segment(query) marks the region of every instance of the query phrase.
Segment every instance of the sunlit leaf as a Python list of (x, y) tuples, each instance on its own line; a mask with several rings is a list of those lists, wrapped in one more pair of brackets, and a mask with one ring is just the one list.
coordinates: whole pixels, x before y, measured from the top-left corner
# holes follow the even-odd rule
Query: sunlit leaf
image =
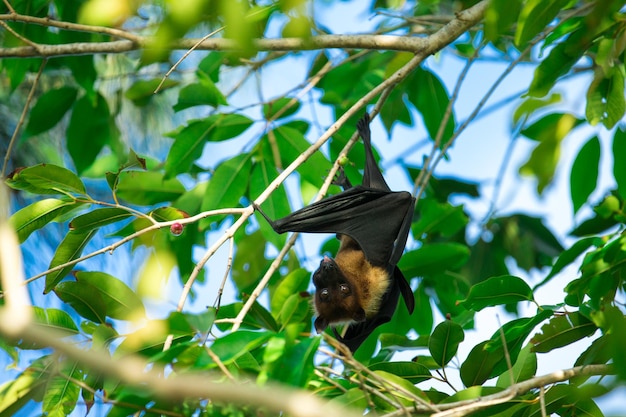
[(141, 205), (152, 205), (163, 202), (173, 201), (182, 195), (186, 190), (179, 180), (175, 178), (165, 179), (163, 174), (159, 172), (133, 171), (120, 172), (117, 190), (117, 197), (130, 203)]
[[(84, 248), (98, 230), (89, 230), (87, 231), (69, 231), (57, 248), (49, 266), (50, 269), (63, 265), (80, 257)], [(47, 293), (53, 289), (57, 283), (61, 281), (71, 270), (73, 266), (69, 265), (47, 274), (45, 280), (45, 288), (44, 293)]]
[(105, 208), (97, 209), (76, 217), (70, 222), (69, 226), (70, 230), (84, 231), (89, 230), (96, 229), (109, 224), (115, 223), (133, 216), (133, 214), (127, 210), (121, 208), (107, 207)]
[(23, 168), (17, 170), (12, 173), (7, 180), (7, 184), (13, 188), (31, 192), (37, 194), (78, 194), (82, 195), (86, 194), (85, 186), (78, 176), (68, 169), (56, 165), (48, 164), (40, 164), (31, 167)]
[(532, 290), (526, 282), (519, 277), (507, 275), (507, 276), (492, 277), (471, 287), (470, 291), (466, 299), (460, 302), (465, 308), (479, 311), (486, 307), (492, 306), (509, 304), (524, 301), (533, 301), (533, 294)]
[(79, 284), (84, 283), (93, 286), (104, 302), (107, 316), (114, 319), (126, 320), (143, 318), (145, 315), (145, 310), (142, 302), (138, 295), (122, 281), (113, 276), (103, 272), (93, 272), (79, 271), (74, 275)]
[(76, 203), (72, 200), (44, 199), (35, 202), (21, 209), (12, 215), (9, 220), (9, 224), (14, 228), (18, 236), (20, 243), (24, 242), (33, 232), (40, 229), (59, 216), (76, 207), (82, 205), (81, 203)]
[(194, 106), (205, 105), (216, 107), (220, 105), (227, 105), (228, 103), (221, 92), (209, 77), (204, 75), (204, 73), (198, 73), (199, 82), (188, 85), (180, 90), (177, 104), (172, 108), (177, 112)]

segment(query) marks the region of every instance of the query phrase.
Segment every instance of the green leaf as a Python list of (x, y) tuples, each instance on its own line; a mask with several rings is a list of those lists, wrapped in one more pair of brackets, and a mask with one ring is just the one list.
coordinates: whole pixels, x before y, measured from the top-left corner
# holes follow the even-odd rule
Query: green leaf
[(613, 128), (617, 122), (621, 120), (626, 110), (626, 100), (624, 96), (624, 77), (623, 68), (616, 67), (611, 69), (610, 73), (606, 74), (600, 69), (596, 70), (593, 81), (591, 83), (587, 92), (587, 101), (585, 114), (591, 125), (595, 125), (601, 121), (607, 129)]
[(0, 415), (4, 417), (19, 415), (20, 411), (25, 405), (31, 401), (40, 401), (42, 396), (45, 392), (46, 384), (46, 379), (37, 373), (30, 370), (21, 373), (15, 378), (0, 385)]
[(125, 283), (113, 276), (103, 272), (93, 272), (77, 271), (75, 275), (78, 284), (88, 284), (95, 288), (97, 294), (101, 297), (105, 304), (107, 316), (114, 319), (125, 320), (129, 320), (141, 318), (145, 317), (145, 309), (140, 297), (130, 288)]
[(200, 313), (195, 314), (189, 313), (182, 313), (185, 319), (191, 327), (196, 331), (201, 333), (205, 333), (209, 331), (213, 324), (216, 316), (216, 309), (211, 307), (205, 311)]
[(574, 214), (586, 203), (590, 195), (596, 188), (598, 177), (600, 158), (600, 142), (597, 136), (595, 136), (586, 142), (580, 150), (574, 161), (571, 171), (570, 180), (570, 193), (572, 201)]
[(263, 104), (263, 114), (266, 120), (273, 120), (287, 117), (294, 114), (300, 109), (301, 105), (300, 101), (294, 98), (282, 97)]
[(72, 200), (44, 199), (35, 202), (21, 209), (12, 215), (9, 220), (9, 224), (15, 229), (20, 243), (23, 243), (33, 232), (42, 228), (59, 216), (78, 206), (83, 205), (80, 203), (76, 203)]
[(255, 301), (252, 305), (248, 314), (259, 326), (262, 330), (263, 329), (269, 330), (274, 332), (278, 332), (281, 330), (280, 327), (270, 312), (265, 309), (262, 305)]
[(119, 222), (134, 215), (127, 210), (120, 208), (108, 207), (106, 208), (96, 209), (82, 215), (78, 216), (71, 221), (69, 225), (70, 230), (82, 231), (86, 231), (99, 228), (109, 224)]
[(180, 90), (177, 102), (172, 109), (177, 112), (192, 107), (200, 105), (207, 105), (213, 107), (217, 107), (220, 105), (228, 105), (227, 100), (210, 78), (202, 72), (197, 72), (199, 80), (199, 82), (188, 85)]
[(62, 88), (48, 90), (38, 98), (36, 103), (30, 111), (28, 123), (26, 126), (22, 140), (48, 130), (55, 126), (63, 117), (75, 102), (77, 94), (77, 90), (73, 87), (60, 87)]
[(89, 95), (85, 95), (78, 100), (75, 105), (67, 129), (67, 148), (79, 174), (91, 166), (105, 145), (113, 143), (120, 135), (114, 120), (111, 116), (108, 105), (105, 98), (98, 93), (93, 101)]
[(539, 145), (534, 149), (526, 162), (520, 167), (519, 171), (522, 175), (533, 176), (538, 180), (537, 186), (537, 190), (540, 195), (551, 182), (560, 156), (561, 142), (570, 131), (583, 121), (570, 114), (553, 113), (545, 116), (521, 132), (524, 135), (532, 139), (540, 141)]
[(515, 38), (515, 44), (522, 48), (548, 25), (569, 2), (569, 0), (528, 0), (520, 12)]
[(53, 291), (63, 302), (71, 306), (78, 314), (87, 319), (97, 323), (106, 323), (106, 306), (102, 298), (94, 287), (88, 284), (78, 283), (74, 281), (65, 281), (57, 284)]
[[(570, 35), (567, 39), (553, 48), (548, 56), (536, 67), (532, 81), (528, 91), (528, 95), (534, 97), (543, 97), (549, 92), (560, 77), (568, 73), (575, 63), (578, 62), (585, 52), (585, 47), (579, 43), (584, 33), (584, 30), (580, 29)], [(542, 3), (544, 0), (534, 0), (535, 3)], [(559, 0), (563, 2), (569, 0)]]
[(481, 385), (490, 378), (494, 368), (500, 361), (504, 359), (504, 352), (501, 346), (497, 351), (490, 351), (485, 348), (490, 341), (483, 341), (475, 346), (470, 352), (468, 356), (461, 366), (460, 371), (460, 377), (466, 387), (477, 386)]
[(309, 337), (292, 346), (286, 350), (274, 368), (272, 375), (272, 380), (283, 382), (298, 387), (306, 387), (308, 381), (312, 379), (315, 366), (314, 361), (321, 338), (319, 337)]
[(163, 173), (159, 172), (130, 171), (120, 172), (116, 196), (132, 204), (143, 205), (152, 205), (164, 202), (169, 202), (175, 200), (185, 193), (186, 189), (177, 178), (165, 179)]
[(399, 263), (400, 268), (404, 273), (408, 277), (431, 275), (458, 268), (465, 264), (469, 258), (470, 252), (467, 246), (457, 243), (433, 243), (429, 244), (425, 244), (417, 250), (411, 251), (404, 254)]
[(65, 363), (58, 371), (59, 373), (55, 375), (48, 381), (42, 403), (42, 410), (50, 415), (61, 412), (61, 415), (66, 416), (71, 414), (75, 407), (80, 393), (80, 387), (69, 379), (71, 378), (77, 381), (82, 381), (83, 377), (83, 371), (78, 367), (77, 363)]
[(621, 162), (626, 161), (626, 131), (620, 127), (616, 129), (613, 138), (612, 146), (613, 160), (613, 173), (615, 180), (617, 183), (617, 188), (620, 195), (626, 198), (626, 164)]
[(428, 347), (432, 357), (441, 367), (444, 367), (456, 354), (459, 345), (464, 339), (464, 332), (460, 325), (449, 320), (446, 320), (437, 325), (430, 338)]
[(369, 366), (371, 371), (383, 371), (398, 376), (407, 380), (413, 384), (417, 384), (424, 381), (432, 378), (432, 375), (428, 369), (428, 368), (423, 365), (413, 362), (379, 362)]
[(553, 104), (559, 103), (562, 99), (561, 95), (557, 93), (552, 93), (549, 98), (544, 99), (540, 99), (532, 97), (526, 98), (515, 110), (513, 117), (513, 124), (516, 125), (521, 121), (527, 119), (536, 111), (549, 106)]
[(577, 391), (577, 388), (572, 385), (566, 384), (556, 384), (546, 391), (543, 403), (539, 402), (532, 404), (529, 410), (524, 415), (528, 417), (541, 417), (547, 415), (551, 415), (557, 411), (561, 407), (565, 404), (569, 404), (576, 403), (580, 398)]
[[(52, 259), (48, 269), (51, 269), (79, 258), (83, 250), (89, 241), (95, 234), (98, 230), (92, 230), (83, 232), (73, 231), (69, 232), (58, 246)], [(44, 294), (52, 290), (71, 270), (73, 266), (70, 265), (53, 272), (46, 274)]]
[(78, 176), (68, 169), (56, 165), (48, 164), (41, 164), (17, 170), (12, 173), (6, 183), (13, 188), (22, 190), (37, 194), (75, 194), (86, 195), (86, 190), (84, 185)]
[[(414, 73), (411, 79), (411, 85), (408, 91), (408, 98), (415, 106), (422, 116), (426, 128), (429, 134), (431, 140), (435, 140), (442, 121), (449, 103), (449, 96), (442, 82), (435, 74), (420, 67)], [(441, 145), (446, 144), (454, 132), (455, 126), (455, 117), (453, 111), (449, 117), (443, 132), (441, 139)]]
[(512, 369), (508, 370), (499, 376), (496, 385), (502, 388), (508, 388), (512, 383), (515, 384), (529, 379), (535, 376), (537, 369), (537, 358), (536, 353), (532, 351), (532, 345), (529, 344), (523, 348), (513, 365)]
[(494, 43), (501, 40), (501, 36), (510, 30), (511, 26), (515, 23), (520, 13), (522, 4), (522, 0), (492, 0), (489, 4), (489, 6), (485, 13), (485, 29), (484, 29), (486, 37), (490, 42)]
[[(279, 161), (274, 161), (276, 167), (283, 168), (287, 166), (309, 148), (311, 144), (307, 141), (303, 133), (295, 128), (295, 124), (289, 124), (280, 126), (268, 133), (267, 138), (270, 148), (276, 146), (278, 150)], [(311, 157), (298, 168), (298, 172), (302, 179), (314, 185), (320, 184), (325, 172), (331, 168), (331, 162), (320, 152), (315, 152)], [(277, 153), (271, 152), (272, 156)]]
[(270, 310), (276, 315), (291, 295), (306, 291), (309, 284), (310, 273), (307, 270), (300, 268), (289, 273), (277, 286), (272, 295), (270, 302)]
[(534, 301), (532, 290), (525, 281), (518, 277), (509, 275), (492, 277), (471, 287), (470, 291), (466, 299), (460, 302), (464, 307), (475, 311), (479, 311), (486, 307), (515, 303), (521, 301)]
[(252, 121), (248, 117), (238, 114), (223, 114), (222, 113), (212, 115), (204, 119), (192, 121), (186, 126), (167, 135), (175, 139), (166, 159), (165, 164), (165, 169), (168, 177), (183, 173), (189, 172), (193, 163), (201, 157), (204, 147), (207, 142), (218, 142), (230, 139), (239, 136), (252, 125)]
[[(201, 207), (202, 212), (220, 208), (235, 207), (239, 207), (241, 199), (246, 193), (252, 167), (252, 159), (250, 154), (245, 153), (236, 156), (220, 164), (215, 171), (210, 181), (203, 199)], [(214, 219), (207, 219), (202, 225), (216, 220)]]
[(544, 285), (567, 266), (574, 262), (579, 256), (592, 246), (601, 247), (604, 243), (601, 237), (593, 237), (583, 238), (576, 242), (569, 248), (561, 253), (555, 262), (549, 274), (539, 283), (533, 288), (535, 290)]
[(78, 334), (78, 329), (74, 321), (69, 314), (62, 310), (52, 308), (44, 309), (37, 307), (33, 307), (35, 314), (35, 322), (46, 327), (69, 334)]
[(217, 339), (211, 348), (216, 355), (221, 359), (224, 364), (228, 364), (235, 360), (242, 355), (246, 353), (254, 350), (265, 343), (271, 337), (271, 333), (265, 332), (260, 332), (244, 331), (240, 330)]
[(569, 345), (576, 341), (589, 336), (596, 332), (597, 328), (595, 324), (578, 312), (576, 312), (554, 317), (541, 328), (541, 333), (536, 334), (531, 340), (534, 352), (545, 353), (557, 348)]
[(462, 206), (452, 206), (449, 202), (440, 203), (433, 199), (428, 198), (420, 200), (419, 205), (420, 215), (419, 220), (411, 225), (411, 229), (415, 237), (420, 238), (427, 234), (431, 235), (438, 234), (447, 237), (451, 237), (468, 224), (469, 220)]
[(301, 323), (310, 311), (310, 301), (309, 297), (299, 292), (288, 297), (279, 312), (277, 319), (281, 326), (281, 329), (286, 327), (289, 324)]
[[(138, 80), (129, 87), (123, 95), (137, 106), (143, 106), (147, 105), (155, 94), (154, 92), (161, 82), (163, 78), (156, 78), (148, 80)], [(165, 79), (159, 90), (160, 93), (168, 89), (179, 85), (179, 82), (168, 78), (169, 79)]]

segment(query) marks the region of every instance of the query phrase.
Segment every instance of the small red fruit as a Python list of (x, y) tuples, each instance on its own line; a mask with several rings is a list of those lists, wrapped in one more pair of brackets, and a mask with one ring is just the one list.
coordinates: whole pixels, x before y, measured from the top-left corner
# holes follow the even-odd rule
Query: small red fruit
[(170, 227), (170, 231), (173, 235), (177, 236), (181, 234), (182, 234), (184, 226), (180, 223), (176, 222), (177, 223), (173, 223)]

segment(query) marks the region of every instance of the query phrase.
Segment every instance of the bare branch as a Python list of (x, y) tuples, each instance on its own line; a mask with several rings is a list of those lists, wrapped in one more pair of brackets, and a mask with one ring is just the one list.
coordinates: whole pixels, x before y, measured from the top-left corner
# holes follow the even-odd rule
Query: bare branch
[(3, 318), (0, 322), (0, 333), (20, 338), (25, 341), (47, 346), (94, 371), (120, 380), (127, 384), (151, 391), (157, 398), (173, 401), (181, 401), (187, 398), (204, 398), (222, 402), (229, 402), (264, 407), (276, 413), (284, 413), (296, 417), (356, 417), (360, 414), (335, 404), (324, 401), (309, 393), (269, 383), (263, 387), (244, 381), (237, 383), (222, 380), (214, 375), (201, 374), (179, 374), (171, 373), (166, 379), (164, 369), (156, 364), (149, 363), (138, 356), (131, 355), (113, 359), (107, 351), (94, 349), (89, 351), (83, 350), (71, 343), (63, 342), (63, 335), (46, 327), (30, 324), (22, 328), (19, 334), (10, 334), (13, 319), (7, 320), (4, 314), (8, 311), (4, 308), (0, 310)]

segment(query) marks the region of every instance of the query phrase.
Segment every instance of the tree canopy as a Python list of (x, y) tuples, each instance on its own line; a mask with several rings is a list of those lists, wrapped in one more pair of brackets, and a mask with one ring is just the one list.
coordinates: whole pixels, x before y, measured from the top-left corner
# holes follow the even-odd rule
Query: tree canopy
[[(0, 143), (4, 151), (0, 205), (0, 350), (4, 363), (15, 368), (0, 386), (0, 416), (39, 411), (51, 416), (88, 414), (93, 407), (108, 416), (144, 415), (189, 416), (284, 414), (297, 416), (379, 415), (496, 416), (603, 416), (598, 400), (621, 388), (626, 375), (626, 323), (622, 258), (626, 259), (625, 223), (626, 169), (625, 90), (626, 15), (622, 1), (532, 0), (376, 0), (372, 1), (238, 0), (143, 1), (113, 0), (3, 0), (0, 4)], [(298, 244), (299, 235), (278, 235), (253, 209), (254, 202), (273, 219), (341, 190), (333, 182), (341, 168), (352, 183), (360, 183), (365, 157), (354, 126), (366, 110), (372, 115), (375, 147), (391, 188), (410, 190), (417, 199), (408, 245), (399, 265), (413, 289), (417, 309), (412, 316), (402, 307), (352, 355), (329, 331), (318, 336), (312, 326), (311, 275), (322, 255), (336, 253), (339, 241), (333, 236)], [(549, 198), (565, 174), (568, 194), (559, 200), (558, 214), (573, 225), (564, 236), (529, 204), (509, 204), (530, 183), (536, 198)], [(499, 318), (493, 333), (480, 317), (485, 312)], [(453, 166), (468, 151), (477, 159), (460, 169)], [(471, 171), (487, 169), (491, 177), (478, 179)], [(542, 359), (561, 355), (555, 365)], [(537, 296), (547, 286), (556, 290)]]

